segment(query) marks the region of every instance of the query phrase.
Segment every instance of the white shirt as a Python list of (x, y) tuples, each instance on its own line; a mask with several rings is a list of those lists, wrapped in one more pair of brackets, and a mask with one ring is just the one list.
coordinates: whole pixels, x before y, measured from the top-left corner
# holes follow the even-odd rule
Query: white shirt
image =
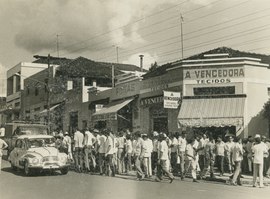
[(95, 138), (93, 134), (89, 131), (86, 131), (85, 134), (84, 140), (84, 144), (87, 146), (92, 146), (93, 144), (93, 140), (95, 140)]
[(186, 139), (181, 137), (178, 138), (178, 143), (179, 151), (181, 152), (185, 152), (186, 146)]
[(80, 131), (76, 131), (74, 135), (74, 139), (75, 143), (74, 142), (74, 147), (78, 147), (82, 148), (83, 146), (84, 136)]
[(160, 148), (160, 152), (162, 152), (162, 155), (160, 157), (161, 160), (168, 160), (169, 159), (168, 154), (168, 146), (165, 140), (164, 140), (160, 143), (159, 150)]
[(131, 140), (129, 139), (130, 140), (126, 140), (126, 148), (127, 152), (126, 150), (127, 153), (132, 153), (133, 149)]
[(186, 156), (188, 160), (193, 160), (194, 157), (195, 159), (195, 152), (192, 145), (190, 144), (189, 143), (186, 147)]
[(267, 153), (267, 149), (264, 143), (260, 142), (262, 143), (253, 145), (252, 149), (253, 155), (254, 153), (254, 158), (253, 163), (259, 164), (263, 164), (264, 153)]
[[(2, 149), (8, 146), (6, 142), (4, 140), (0, 139), (0, 157), (1, 159), (2, 153)], [(0, 160), (0, 161), (1, 161), (2, 160)], [(1, 169), (1, 168), (0, 167), (0, 169)]]
[(106, 144), (106, 139), (107, 139), (105, 135), (101, 135), (101, 137), (100, 135), (98, 141), (99, 145), (99, 149), (98, 152), (101, 153), (106, 153), (106, 147), (105, 142)]
[(5, 136), (5, 128), (3, 127), (1, 128), (0, 129), (0, 136), (3, 137)]
[(144, 155), (143, 156), (147, 158), (152, 156), (151, 155), (153, 149), (153, 145), (151, 140), (149, 139), (143, 141), (143, 145)]
[[(110, 136), (108, 136), (106, 142), (105, 146), (106, 145), (105, 149), (106, 147), (106, 150), (104, 150), (108, 153), (106, 154), (111, 154), (109, 155), (114, 154), (114, 149), (113, 138)], [(108, 148), (110, 147), (110, 149), (108, 152)]]
[(237, 143), (234, 144), (231, 150), (232, 150), (232, 160), (235, 161), (241, 161), (243, 158), (243, 149), (242, 144), (241, 144), (237, 142)]
[(171, 146), (172, 144), (171, 152), (175, 153), (176, 151), (177, 153), (178, 141), (175, 137), (172, 139), (172, 141)]

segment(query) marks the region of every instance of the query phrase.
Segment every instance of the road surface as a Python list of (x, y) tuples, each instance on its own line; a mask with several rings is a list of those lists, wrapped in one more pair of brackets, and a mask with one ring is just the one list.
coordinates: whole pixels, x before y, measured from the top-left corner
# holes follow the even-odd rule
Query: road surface
[(119, 199), (123, 198), (128, 199), (148, 199), (153, 198), (158, 199), (162, 199), (166, 198), (171, 199), (175, 198), (180, 199), (186, 198), (209, 199), (243, 199), (263, 199), (270, 198), (270, 187), (263, 188), (259, 188), (232, 186), (220, 183), (211, 183), (203, 181), (200, 183), (195, 183), (191, 182), (191, 179), (185, 179), (184, 181), (176, 180), (170, 185), (167, 180), (163, 182), (145, 181), (138, 181), (133, 177), (120, 176), (114, 177), (109, 177), (79, 173), (71, 171), (66, 175), (62, 175), (55, 173), (51, 175), (47, 174), (43, 174), (39, 176), (34, 176), (28, 177), (24, 176), (22, 172), (14, 172), (12, 171), (8, 162), (3, 161), (2, 166), (2, 172), (0, 176), (0, 199), (68, 199), (108, 199)]

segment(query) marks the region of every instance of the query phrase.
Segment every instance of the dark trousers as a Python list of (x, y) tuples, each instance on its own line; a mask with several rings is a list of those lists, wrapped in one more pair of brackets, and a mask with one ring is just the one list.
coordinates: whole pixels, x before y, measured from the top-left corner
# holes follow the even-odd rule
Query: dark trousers
[(199, 166), (201, 171), (203, 171), (203, 170), (205, 166), (205, 156), (203, 155), (199, 155), (199, 162), (198, 160)]
[(218, 169), (221, 174), (224, 174), (224, 156), (221, 156), (217, 155), (216, 157), (217, 165)]
[(105, 159), (106, 161), (106, 174), (109, 175), (110, 175), (110, 169), (112, 173), (112, 176), (115, 176), (115, 168), (113, 160), (113, 154), (108, 154)]
[(83, 169), (83, 148), (79, 147), (75, 147), (74, 156), (76, 169), (81, 170)]
[(104, 170), (105, 166), (105, 153), (99, 153), (99, 157), (98, 155), (99, 159), (98, 157), (99, 161), (99, 168), (100, 174), (104, 174), (105, 168)]
[(158, 153), (156, 152), (152, 152), (151, 158), (152, 162), (152, 167), (153, 173), (157, 167), (158, 159)]
[(171, 152), (171, 162), (172, 170), (174, 175), (177, 174), (178, 174), (177, 161), (177, 153), (175, 152)]

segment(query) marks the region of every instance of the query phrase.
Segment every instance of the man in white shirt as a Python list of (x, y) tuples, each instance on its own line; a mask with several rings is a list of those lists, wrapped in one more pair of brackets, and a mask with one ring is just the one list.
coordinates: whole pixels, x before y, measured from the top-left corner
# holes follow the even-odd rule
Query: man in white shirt
[(134, 146), (133, 150), (134, 148), (135, 165), (137, 173), (137, 178), (140, 180), (144, 179), (145, 176), (141, 168), (141, 166), (143, 159), (143, 139), (141, 137), (141, 133), (139, 132), (135, 132), (135, 136), (136, 142), (135, 141)]
[(115, 175), (115, 166), (113, 160), (113, 156), (115, 152), (114, 136), (110, 130), (106, 130), (105, 132), (106, 137), (107, 137), (105, 145), (105, 152), (106, 168), (106, 173), (109, 177), (111, 171), (113, 178)]
[(156, 171), (158, 158), (158, 132), (154, 131), (153, 134), (153, 141), (152, 139), (153, 147), (153, 151), (151, 157), (152, 161), (151, 159), (152, 163), (152, 172), (154, 173)]
[(177, 161), (177, 157), (178, 153), (177, 152), (178, 148), (178, 144), (179, 132), (176, 132), (172, 137), (172, 142), (170, 148), (171, 146), (171, 161), (172, 171), (174, 175), (177, 175), (178, 174)]
[(132, 170), (132, 163), (131, 159), (133, 151), (133, 147), (131, 139), (131, 135), (129, 132), (126, 136), (125, 154), (126, 162), (125, 160), (126, 164), (126, 171), (128, 172)]
[(88, 128), (87, 127), (85, 131), (84, 142), (84, 148), (85, 146), (84, 150), (85, 154), (84, 158), (86, 170), (88, 172), (90, 172), (89, 157), (92, 161), (93, 159), (92, 155), (93, 157), (92, 151), (93, 143), (95, 140), (95, 139), (94, 135), (90, 132)]
[(151, 140), (149, 139), (147, 134), (143, 134), (143, 136), (142, 136), (144, 141), (143, 142), (143, 158), (144, 172), (145, 170), (146, 177), (150, 177), (152, 176), (151, 159), (151, 154), (153, 149), (153, 145)]
[(259, 186), (260, 188), (264, 187), (263, 182), (263, 164), (264, 154), (268, 154), (267, 148), (266, 148), (265, 144), (261, 142), (260, 134), (259, 136), (258, 133), (255, 137), (255, 143), (252, 148), (253, 156), (253, 187), (256, 187), (257, 181), (257, 176), (259, 173)]
[(4, 125), (1, 125), (0, 132), (0, 137), (4, 137), (5, 135), (5, 129)]
[(83, 143), (84, 139), (84, 135), (81, 133), (79, 129), (76, 129), (76, 132), (74, 134), (74, 148), (75, 148), (74, 152), (75, 164), (77, 172), (82, 172), (83, 166), (83, 149), (84, 145)]
[(224, 153), (226, 161), (227, 161), (229, 173), (231, 174), (233, 169), (232, 153), (232, 148), (234, 145), (234, 141), (233, 143), (234, 138), (232, 136), (228, 136), (230, 137), (227, 137), (227, 142), (225, 144), (225, 153)]
[(125, 155), (124, 150), (126, 142), (126, 138), (124, 136), (124, 132), (122, 131), (119, 132), (119, 137), (117, 139), (117, 149), (118, 147), (117, 153), (117, 157), (118, 173), (120, 174), (124, 173), (124, 157)]
[(98, 151), (99, 157), (98, 155), (99, 163), (99, 167), (100, 175), (106, 174), (105, 173), (105, 161), (106, 145), (106, 141), (107, 137), (104, 135), (105, 131), (102, 131), (101, 134), (98, 139)]
[(3, 152), (2, 151), (8, 147), (7, 143), (2, 139), (1, 138), (0, 136), (0, 175), (1, 173), (1, 165)]
[(71, 137), (70, 137), (68, 132), (66, 132), (64, 133), (63, 144), (64, 148), (66, 148), (68, 157), (70, 161), (73, 161), (72, 151), (71, 144), (72, 144)]
[(189, 139), (186, 148), (185, 154), (187, 158), (187, 162), (186, 171), (185, 173), (187, 173), (190, 167), (192, 176), (193, 179), (193, 182), (199, 182), (197, 181), (196, 168), (197, 164), (196, 159), (196, 154), (197, 156), (194, 146), (195, 139)]
[(178, 139), (178, 153), (180, 161), (181, 177), (182, 181), (184, 179), (184, 175), (185, 169), (184, 170), (185, 162), (185, 158), (186, 142), (186, 132), (182, 132), (181, 136)]
[(162, 172), (166, 174), (169, 178), (170, 179), (170, 183), (172, 183), (174, 179), (174, 176), (169, 172), (168, 163), (167, 163), (169, 160), (168, 151), (169, 149), (167, 144), (165, 135), (164, 134), (160, 134), (159, 136), (161, 143), (160, 141), (159, 150), (159, 154), (158, 161), (159, 165), (158, 168), (156, 181), (160, 181), (162, 178)]
[(225, 144), (222, 140), (221, 136), (218, 136), (216, 146), (216, 161), (218, 168), (220, 172), (220, 176), (223, 176), (224, 172), (224, 162), (225, 148)]

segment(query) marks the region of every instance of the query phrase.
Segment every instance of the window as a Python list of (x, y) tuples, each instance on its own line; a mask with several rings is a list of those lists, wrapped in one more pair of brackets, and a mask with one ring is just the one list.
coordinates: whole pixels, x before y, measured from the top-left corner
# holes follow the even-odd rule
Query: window
[(268, 94), (269, 97), (270, 95), (270, 87), (267, 88)]
[(30, 93), (30, 90), (28, 86), (26, 90), (27, 95), (31, 94)]
[(67, 81), (67, 90), (72, 90), (73, 88), (73, 81)]
[(37, 87), (35, 89), (35, 96), (39, 95), (39, 91)]
[(235, 94), (235, 86), (228, 86), (226, 87), (203, 87), (195, 88), (193, 89), (194, 93), (195, 96), (202, 95), (220, 95), (231, 94)]
[(40, 111), (40, 107), (36, 107), (38, 108), (34, 108), (34, 110), (35, 112)]
[(15, 103), (15, 107), (19, 107), (20, 106), (20, 102), (16, 102), (18, 103)]

